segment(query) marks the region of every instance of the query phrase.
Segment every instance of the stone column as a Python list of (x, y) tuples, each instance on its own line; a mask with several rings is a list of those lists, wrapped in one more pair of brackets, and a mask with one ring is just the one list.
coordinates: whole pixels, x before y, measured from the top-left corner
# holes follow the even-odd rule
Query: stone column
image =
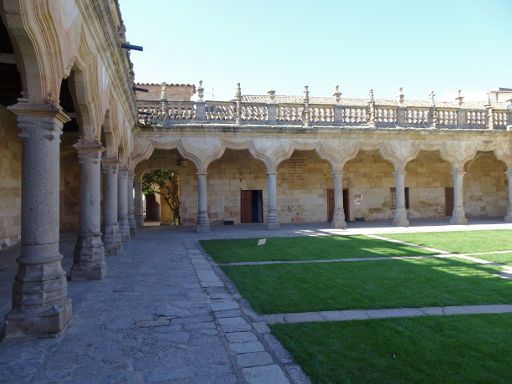
[(197, 228), (197, 232), (201, 232), (201, 233), (210, 231), (210, 227), (207, 209), (207, 171), (197, 171), (198, 181), (198, 205)]
[(128, 194), (127, 190), (128, 184), (128, 169), (119, 169), (118, 176), (118, 217), (119, 229), (121, 236), (122, 242), (128, 242), (130, 239), (130, 227), (128, 215)]
[(454, 205), (452, 217), (450, 220), (450, 224), (458, 224), (463, 225), (467, 224), (467, 220), (465, 216), (463, 196), (463, 180), (465, 172), (461, 170), (453, 170), (452, 173), (453, 182), (454, 198)]
[(343, 200), (343, 186), (342, 182), (343, 178), (343, 171), (336, 171), (332, 173), (333, 178), (334, 194), (334, 208), (332, 226), (335, 228), (346, 228), (346, 224), (344, 211)]
[(136, 226), (142, 229), (144, 220), (143, 215), (143, 206), (142, 189), (142, 185), (141, 181), (136, 181), (135, 183), (134, 181), (135, 197), (134, 206), (135, 216)]
[(405, 204), (405, 178), (406, 172), (401, 170), (399, 171), (395, 171), (393, 174), (395, 178), (396, 202), (396, 206), (393, 219), (393, 224), (397, 226), (408, 226), (409, 222), (407, 218), (407, 212)]
[(506, 173), (508, 180), (508, 208), (507, 213), (505, 217), (505, 222), (512, 222), (512, 169), (509, 169)]
[(118, 221), (118, 164), (117, 159), (113, 158), (102, 160), (102, 165), (104, 177), (103, 200), (103, 240), (105, 252), (108, 255), (116, 255), (122, 251), (122, 244)]
[(74, 258), (70, 276), (72, 280), (89, 280), (102, 279), (106, 273), (105, 253), (102, 241), (101, 226), (101, 168), (100, 161), (103, 148), (101, 144), (97, 142), (91, 142), (80, 140), (73, 146), (77, 149), (80, 166), (80, 227), (74, 253)]
[(127, 191), (128, 207), (128, 215), (130, 230), (131, 237), (135, 236), (137, 230), (136, 227), (135, 215), (134, 194), (134, 175), (133, 171), (129, 171), (127, 183), (128, 183)]
[(280, 226), (278, 218), (277, 209), (277, 172), (267, 172), (268, 186), (268, 202), (267, 225), (267, 230), (273, 230), (278, 229)]
[(71, 301), (68, 297), (66, 275), (61, 266), (62, 256), (59, 252), (59, 203), (60, 139), (63, 123), (70, 120), (59, 107), (48, 104), (34, 105), (21, 102), (8, 108), (17, 115), (17, 122), (22, 131), (20, 135), (22, 142), (21, 252), (17, 260), (18, 270), (12, 289), (12, 310), (6, 315), (5, 332), (6, 337), (33, 335), (41, 336), (61, 333), (69, 324), (72, 317), (72, 308)]

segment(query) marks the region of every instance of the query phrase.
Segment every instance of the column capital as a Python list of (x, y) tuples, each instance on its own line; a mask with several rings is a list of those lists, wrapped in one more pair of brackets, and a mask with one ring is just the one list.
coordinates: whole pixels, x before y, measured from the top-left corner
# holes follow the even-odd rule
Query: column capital
[(266, 173), (268, 177), (269, 176), (273, 175), (275, 176), (277, 175), (277, 171), (271, 171)]
[(205, 170), (200, 170), (196, 172), (197, 176), (205, 176), (209, 173)]
[(96, 162), (100, 160), (103, 152), (105, 148), (99, 142), (95, 141), (90, 141), (79, 139), (77, 143), (72, 146), (78, 151), (79, 162), (89, 160), (93, 160)]
[(404, 170), (395, 170), (393, 173), (393, 174), (395, 177), (398, 176), (404, 176), (406, 175), (406, 171)]
[(60, 105), (50, 104), (30, 104), (27, 102), (20, 101), (16, 104), (12, 105), (7, 108), (14, 113), (19, 117), (55, 119), (62, 124), (63, 124), (71, 120), (71, 119), (64, 111)]
[(510, 178), (512, 177), (512, 168), (510, 170), (509, 168), (506, 172), (505, 170), (506, 175)]
[(117, 173), (118, 169), (118, 165), (119, 163), (116, 157), (103, 157), (101, 162), (102, 164), (103, 172), (106, 173), (110, 172), (115, 173)]
[(461, 177), (465, 175), (467, 173), (463, 170), (459, 169), (453, 169), (451, 173), (452, 176), (457, 176)]
[(340, 169), (339, 170), (335, 169), (337, 170), (333, 170), (331, 173), (334, 177), (335, 175), (339, 176), (343, 176), (344, 175), (344, 171)]

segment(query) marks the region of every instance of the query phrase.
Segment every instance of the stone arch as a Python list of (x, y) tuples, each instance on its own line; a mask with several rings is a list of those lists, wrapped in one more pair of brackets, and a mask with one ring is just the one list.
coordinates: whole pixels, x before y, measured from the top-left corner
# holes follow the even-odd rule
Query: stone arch
[(508, 180), (506, 176), (507, 164), (503, 161), (497, 158), (493, 149), (486, 151), (477, 151), (474, 157), (465, 163), (464, 168), (465, 173), (463, 186), (464, 194), (464, 206), (467, 217), (501, 217), (506, 215), (508, 204)]
[[(226, 144), (226, 148), (221, 157), (211, 162), (208, 168), (208, 209), (210, 222), (214, 224), (221, 224), (226, 220), (231, 220), (236, 224), (243, 222), (265, 222), (267, 213), (265, 208), (268, 204), (267, 171), (266, 164), (260, 159), (254, 157), (245, 144)], [(243, 198), (245, 206), (241, 203)]]

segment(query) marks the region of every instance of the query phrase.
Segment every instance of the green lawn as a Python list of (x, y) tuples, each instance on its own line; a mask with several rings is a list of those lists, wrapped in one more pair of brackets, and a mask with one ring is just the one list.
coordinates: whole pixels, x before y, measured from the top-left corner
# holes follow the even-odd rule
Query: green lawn
[(284, 345), (315, 383), (351, 383), (378, 384), (387, 383), (420, 384), (443, 383), (450, 384), (465, 383), (510, 383), (512, 378), (512, 314), (500, 314), (498, 315), (476, 315), (375, 320), (324, 323), (280, 324), (271, 326), (272, 332)]
[(492, 254), (476, 255), (472, 257), (489, 261), (503, 264), (512, 265), (512, 253), (506, 253), (504, 254)]
[(256, 311), (262, 314), (330, 310), (384, 308), (458, 305), (501, 303), (512, 303), (512, 281), (499, 278), (492, 273), (499, 271), (497, 267), (480, 265), (457, 259), (435, 259), (350, 262), (344, 263), (287, 264), (260, 266), (223, 266), (222, 268), (244, 297)]
[(224, 263), (244, 261), (295, 260), (376, 257), (418, 255), (432, 254), (427, 251), (413, 247), (401, 245), (367, 237), (362, 236), (335, 236), (313, 237), (273, 238), (267, 239), (267, 244), (263, 246), (257, 246), (258, 239), (226, 240), (204, 240), (200, 242), (205, 251), (218, 263)]
[(381, 236), (439, 249), (451, 252), (462, 253), (483, 252), (487, 251), (508, 250), (512, 250), (512, 230), (491, 230), (487, 231), (470, 231), (423, 233), (393, 234), (383, 234)]

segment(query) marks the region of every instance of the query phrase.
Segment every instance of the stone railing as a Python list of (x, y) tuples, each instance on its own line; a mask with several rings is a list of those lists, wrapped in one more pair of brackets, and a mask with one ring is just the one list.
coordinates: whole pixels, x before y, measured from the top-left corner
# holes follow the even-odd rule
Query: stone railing
[[(251, 96), (243, 97), (239, 94), (233, 101), (138, 101), (138, 107), (140, 124), (167, 127), (188, 124), (201, 124), (264, 125), (277, 126), (281, 125), (306, 127), (317, 126), (384, 128), (433, 128), (456, 129), (505, 129), (512, 126), (512, 111), (506, 109), (504, 103), (471, 103), (467, 105), (461, 102), (434, 104), (433, 100), (429, 102), (406, 103), (402, 100), (398, 101), (375, 101), (371, 92), (369, 100), (336, 98), (332, 103), (311, 103), (306, 88), (306, 96), (302, 102), (289, 102), (285, 96), (279, 96), (286, 101), (280, 102), (273, 94), (269, 97), (265, 96)], [(254, 99), (266, 99), (266, 101), (254, 101)]]

